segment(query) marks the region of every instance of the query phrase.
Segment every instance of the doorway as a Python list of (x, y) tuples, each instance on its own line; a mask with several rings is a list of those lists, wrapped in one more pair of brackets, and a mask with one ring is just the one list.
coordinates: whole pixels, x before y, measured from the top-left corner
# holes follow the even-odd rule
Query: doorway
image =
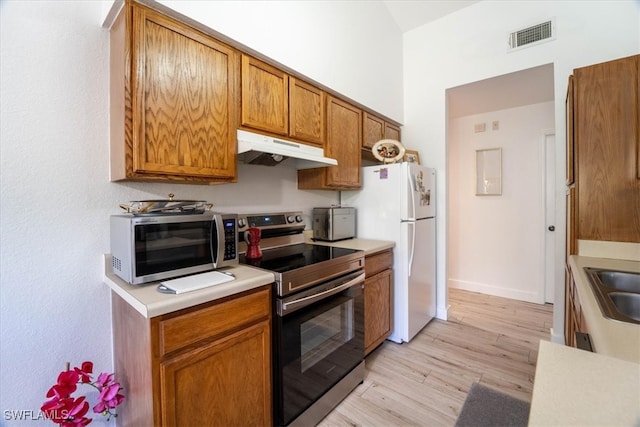
[[(446, 286), (541, 304), (553, 301), (555, 239), (548, 227), (554, 225), (555, 202), (555, 133), (544, 129), (555, 129), (555, 111), (553, 63), (453, 88), (447, 90), (447, 235)], [(479, 196), (475, 194), (475, 150), (502, 148), (502, 194), (493, 196)], [(547, 203), (547, 192), (551, 200)]]

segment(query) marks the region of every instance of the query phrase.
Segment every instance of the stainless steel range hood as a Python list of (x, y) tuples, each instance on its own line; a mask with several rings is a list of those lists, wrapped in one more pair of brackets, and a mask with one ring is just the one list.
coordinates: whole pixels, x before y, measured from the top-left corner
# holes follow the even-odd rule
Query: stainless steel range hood
[(328, 166), (337, 165), (337, 160), (330, 158), (324, 156), (324, 150), (320, 148), (310, 146), (287, 140), (259, 134), (242, 130), (237, 130), (238, 152), (238, 159), (247, 164), (254, 164), (271, 166), (275, 166), (286, 160), (285, 163), (293, 165), (298, 169), (304, 169)]

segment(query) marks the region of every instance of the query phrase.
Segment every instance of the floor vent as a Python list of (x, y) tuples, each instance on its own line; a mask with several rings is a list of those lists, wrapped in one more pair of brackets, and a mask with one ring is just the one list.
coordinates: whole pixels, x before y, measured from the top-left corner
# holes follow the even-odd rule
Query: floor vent
[(512, 32), (509, 36), (509, 51), (532, 46), (543, 42), (550, 41), (555, 39), (555, 24), (553, 19), (548, 21), (535, 25)]

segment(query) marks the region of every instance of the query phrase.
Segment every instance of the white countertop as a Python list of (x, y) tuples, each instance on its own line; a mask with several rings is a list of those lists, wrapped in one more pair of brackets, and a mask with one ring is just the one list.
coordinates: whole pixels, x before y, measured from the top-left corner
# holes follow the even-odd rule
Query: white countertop
[(529, 421), (529, 426), (640, 426), (640, 364), (545, 341), (540, 341)]
[[(141, 285), (130, 285), (111, 272), (111, 254), (105, 254), (105, 263), (104, 282), (115, 292), (145, 317), (149, 318), (197, 305), (275, 282), (274, 273), (243, 265), (224, 268), (220, 270), (231, 272), (236, 276), (234, 281), (199, 290), (176, 295), (160, 293), (157, 289), (158, 282)], [(311, 241), (311, 234), (305, 232), (305, 243), (361, 250), (367, 255), (393, 248), (395, 242), (364, 239), (351, 239), (334, 242)]]
[(111, 257), (108, 253), (105, 257), (105, 264), (104, 283), (146, 318), (149, 318), (187, 308), (269, 284), (275, 281), (274, 273), (247, 266), (241, 265), (219, 269), (235, 274), (235, 280), (203, 289), (179, 294), (167, 294), (157, 291), (158, 282), (141, 285), (130, 285), (111, 272)]
[(395, 247), (395, 242), (391, 241), (364, 239), (355, 238), (351, 239), (348, 239), (332, 242), (312, 240), (313, 230), (306, 230), (304, 233), (306, 243), (336, 247), (359, 250), (364, 251), (365, 256)]
[(602, 258), (575, 256), (570, 257), (569, 262), (576, 286), (579, 300), (593, 347), (596, 353), (618, 358), (640, 364), (640, 325), (623, 322), (604, 317), (594, 294), (584, 267), (590, 267), (635, 272), (640, 272), (640, 262)]

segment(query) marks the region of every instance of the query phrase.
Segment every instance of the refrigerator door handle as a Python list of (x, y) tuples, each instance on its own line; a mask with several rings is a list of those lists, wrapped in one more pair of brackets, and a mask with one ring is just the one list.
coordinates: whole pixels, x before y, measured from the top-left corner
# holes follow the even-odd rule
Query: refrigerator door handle
[(413, 260), (414, 260), (415, 245), (416, 229), (416, 223), (414, 222), (408, 222), (408, 224), (411, 228), (411, 243), (409, 259), (408, 270), (408, 277), (411, 277)]
[(407, 163), (407, 183), (408, 187), (411, 197), (411, 216), (407, 219), (413, 220), (417, 219), (416, 218), (416, 214), (415, 195), (415, 189), (413, 180), (411, 174), (411, 165)]

